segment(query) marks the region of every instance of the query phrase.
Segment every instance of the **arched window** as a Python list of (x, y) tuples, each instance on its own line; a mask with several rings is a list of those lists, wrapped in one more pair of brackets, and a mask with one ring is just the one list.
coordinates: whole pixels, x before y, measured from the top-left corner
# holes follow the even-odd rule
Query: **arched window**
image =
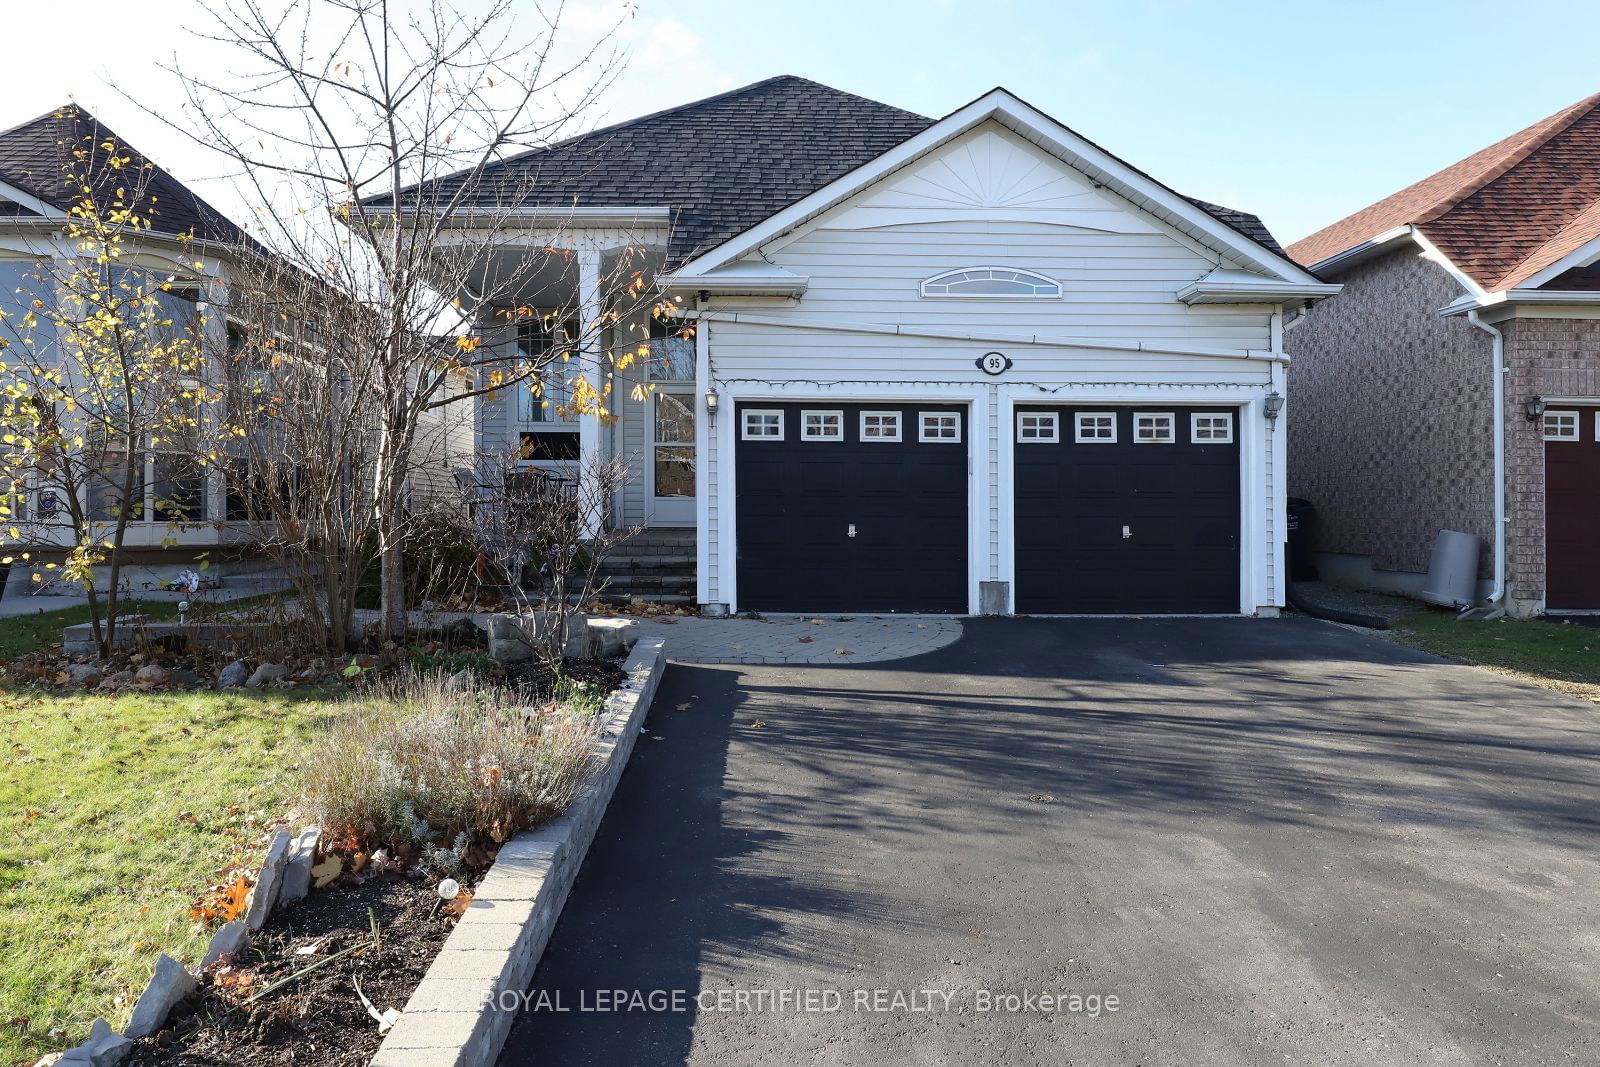
[(944, 272), (924, 281), (920, 287), (923, 297), (946, 298), (1053, 299), (1062, 296), (1061, 286), (1058, 282), (1038, 273), (1016, 268), (993, 266), (978, 266)]

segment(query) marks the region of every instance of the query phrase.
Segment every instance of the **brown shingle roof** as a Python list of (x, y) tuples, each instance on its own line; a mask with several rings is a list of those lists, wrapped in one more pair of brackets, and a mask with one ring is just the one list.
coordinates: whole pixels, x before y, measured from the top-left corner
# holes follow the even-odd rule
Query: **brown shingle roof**
[(1595, 94), (1289, 246), (1290, 256), (1305, 266), (1319, 262), (1398, 226), (1415, 225), (1456, 265), (1483, 288), (1494, 293), (1517, 285), (1600, 233), (1600, 96)]

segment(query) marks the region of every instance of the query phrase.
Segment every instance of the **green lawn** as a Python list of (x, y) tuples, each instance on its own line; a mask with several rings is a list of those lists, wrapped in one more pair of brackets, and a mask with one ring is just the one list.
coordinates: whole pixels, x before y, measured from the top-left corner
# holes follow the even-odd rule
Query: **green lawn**
[[(162, 951), (181, 959), (197, 959), (209, 935), (190, 919), (189, 904), (230, 865), (258, 859), (268, 836), (265, 823), (284, 814), (296, 791), (296, 764), (315, 724), (342, 709), (331, 694), (289, 690), (134, 694), (119, 696), (39, 690), (0, 683), (0, 743), (6, 755), (0, 790), (0, 1065), (27, 1063), (64, 1044), (48, 1032), (64, 1028), (68, 1041), (81, 1040), (96, 1015), (121, 1025)], [(7, 655), (26, 650), (14, 626), (20, 621), (46, 641), (56, 641), (74, 612), (57, 612), (44, 619), (3, 620)]]
[(1512, 673), (1540, 684), (1594, 698), (1600, 698), (1600, 629), (1540, 620), (1459, 621), (1447, 612), (1424, 611), (1403, 617), (1394, 623), (1396, 636), (1409, 645), (1457, 661)]
[[(54, 644), (61, 644), (63, 629), (67, 626), (90, 622), (88, 606), (78, 606), (35, 614), (0, 618), (0, 659), (9, 659)], [(175, 602), (164, 601), (130, 603), (122, 614), (141, 613), (153, 618), (170, 618), (177, 614)], [(41, 603), (49, 604), (47, 598)]]

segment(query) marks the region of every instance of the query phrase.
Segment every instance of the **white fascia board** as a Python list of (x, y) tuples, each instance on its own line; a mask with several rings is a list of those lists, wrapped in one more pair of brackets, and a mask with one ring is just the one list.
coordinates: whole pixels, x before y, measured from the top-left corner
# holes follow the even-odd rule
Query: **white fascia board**
[(67, 217), (64, 211), (9, 183), (0, 180), (0, 196), (13, 201), (47, 219), (63, 219)]
[(1411, 236), (1422, 250), (1422, 257), (1440, 266), (1455, 279), (1469, 295), (1485, 300), (1491, 295), (1446, 255), (1419, 229), (1413, 226)]
[(1348, 269), (1377, 256), (1392, 250), (1403, 242), (1415, 240), (1413, 226), (1403, 225), (1381, 233), (1367, 240), (1310, 265), (1305, 269), (1317, 275)]
[[(451, 211), (450, 222), (454, 226), (457, 220), (466, 225), (480, 219), (530, 221), (543, 223), (563, 222), (586, 227), (648, 224), (657, 227), (665, 227), (671, 223), (672, 208), (667, 206), (586, 206), (529, 204), (510, 208), (463, 206)], [(377, 220), (388, 220), (395, 217), (395, 213), (385, 207), (362, 208), (363, 216)], [(412, 218), (417, 212), (404, 210), (399, 217)]]
[(1600, 237), (1595, 237), (1553, 264), (1524, 280), (1519, 288), (1524, 289), (1537, 289), (1570, 269), (1586, 266), (1600, 258)]
[(1337, 294), (1344, 286), (1331, 283), (1301, 283), (1289, 285), (1237, 272), (1214, 272), (1190, 283), (1179, 290), (1176, 297), (1188, 305), (1211, 303), (1282, 303), (1324, 299)]
[(722, 295), (769, 295), (799, 297), (808, 288), (809, 278), (764, 261), (733, 263), (707, 275), (692, 275), (679, 271), (662, 280), (661, 287), (666, 292), (704, 292)]
[(663, 280), (660, 287), (664, 292), (701, 292), (729, 296), (782, 296), (798, 298), (808, 289), (809, 279), (798, 275), (791, 275), (787, 277), (751, 275), (741, 276), (718, 273), (707, 276), (694, 276), (675, 274)]
[(703, 275), (728, 262), (739, 259), (898, 170), (946, 142), (992, 118), (1078, 168), (1095, 171), (1104, 183), (1123, 187), (1207, 236), (1213, 245), (1285, 281), (1312, 283), (1319, 281), (1297, 265), (1270, 252), (1175, 193), (1088, 142), (1003, 89), (997, 88), (959, 109), (924, 130), (767, 219), (682, 266), (681, 275)]
[(1470, 294), (1462, 296), (1439, 310), (1438, 314), (1445, 317), (1462, 315), (1473, 310), (1483, 310), (1505, 307), (1513, 314), (1515, 307), (1521, 305), (1591, 307), (1600, 305), (1600, 291), (1589, 290), (1559, 291), (1518, 288), (1505, 291), (1477, 296)]

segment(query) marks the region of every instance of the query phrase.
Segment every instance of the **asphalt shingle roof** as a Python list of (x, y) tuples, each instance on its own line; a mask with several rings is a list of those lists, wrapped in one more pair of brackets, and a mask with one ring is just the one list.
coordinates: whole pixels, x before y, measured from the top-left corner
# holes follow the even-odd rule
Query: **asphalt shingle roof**
[(1290, 246), (1289, 253), (1301, 264), (1312, 265), (1399, 226), (1414, 225), (1456, 265), (1487, 291), (1498, 292), (1518, 285), (1600, 234), (1600, 97), (1598, 93), (1554, 114)]
[[(645, 116), (491, 164), (470, 196), (473, 202), (486, 206), (518, 200), (553, 207), (668, 207), (674, 210), (669, 260), (680, 264), (733, 237), (934, 124), (932, 119), (794, 76), (779, 76), (690, 104)], [(1285, 254), (1257, 216), (1192, 199), (1191, 203), (1280, 256)], [(459, 174), (409, 192), (432, 204), (452, 197), (468, 178)], [(388, 197), (366, 199), (367, 206), (386, 206)]]
[[(84, 164), (73, 163), (77, 173), (92, 173), (96, 184), (108, 190), (140, 180), (144, 181), (144, 198), (138, 209), (141, 215), (148, 215), (152, 230), (168, 234), (191, 234), (196, 238), (230, 244), (238, 243), (243, 238), (239, 227), (77, 105), (68, 105), (0, 133), (0, 179), (60, 210), (69, 210), (82, 194), (67, 179), (66, 164), (73, 162), (72, 152), (81, 147), (94, 153)], [(119, 171), (108, 166), (107, 142), (129, 159)], [(20, 210), (11, 214), (32, 214)]]

